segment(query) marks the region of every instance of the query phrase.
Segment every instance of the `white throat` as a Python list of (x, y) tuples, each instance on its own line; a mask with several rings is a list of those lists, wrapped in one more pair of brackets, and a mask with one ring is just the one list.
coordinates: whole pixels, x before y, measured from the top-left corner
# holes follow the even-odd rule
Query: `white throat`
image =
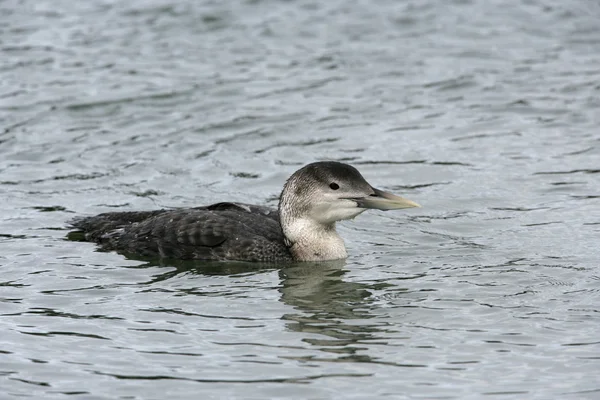
[(347, 258), (347, 254), (344, 242), (335, 229), (335, 223), (324, 225), (309, 218), (294, 218), (296, 219), (286, 221), (285, 226), (282, 226), (283, 232), (290, 246), (290, 250), (294, 258), (299, 261), (321, 261)]

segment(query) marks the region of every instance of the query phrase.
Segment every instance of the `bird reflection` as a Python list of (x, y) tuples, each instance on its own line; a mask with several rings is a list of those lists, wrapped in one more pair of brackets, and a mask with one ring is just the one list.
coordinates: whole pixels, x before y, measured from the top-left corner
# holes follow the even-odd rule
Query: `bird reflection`
[[(354, 345), (380, 337), (384, 328), (374, 324), (369, 324), (365, 321), (375, 317), (369, 313), (372, 303), (370, 290), (372, 286), (362, 283), (345, 281), (343, 278), (346, 273), (344, 260), (326, 262), (312, 263), (301, 263), (282, 268), (279, 273), (282, 280), (281, 301), (294, 308), (297, 312), (285, 314), (282, 318), (288, 322), (288, 327), (291, 331), (309, 333), (304, 341), (318, 347), (323, 351), (343, 355), (340, 359), (339, 355), (335, 361), (355, 361), (365, 362), (372, 361), (370, 357), (356, 354), (361, 348)], [(309, 359), (315, 360), (314, 356)]]
[(145, 284), (152, 284), (167, 280), (184, 273), (189, 273), (210, 276), (223, 276), (262, 272), (270, 270), (274, 270), (279, 267), (272, 263), (254, 263), (239, 261), (230, 261), (226, 262), (216, 261), (184, 260), (176, 260), (135, 257), (131, 257), (131, 259), (142, 261), (146, 261), (146, 263), (135, 267), (127, 267), (130, 268), (144, 268), (160, 266), (161, 267), (172, 267), (169, 271), (155, 275)]
[[(222, 276), (264, 272), (268, 270), (278, 270), (281, 283), (279, 290), (281, 294), (280, 300), (295, 311), (283, 315), (282, 319), (286, 321), (288, 330), (295, 332), (306, 333), (304, 341), (331, 355), (335, 354), (334, 359), (309, 357), (304, 359), (313, 360), (343, 362), (374, 362), (370, 356), (357, 354), (361, 349), (360, 342), (366, 345), (376, 339), (380, 341), (385, 335), (387, 325), (380, 321), (369, 324), (367, 321), (376, 317), (370, 313), (373, 301), (370, 290), (382, 288), (381, 284), (373, 285), (343, 280), (348, 271), (344, 269), (346, 262), (342, 260), (311, 263), (307, 262), (279, 265), (268, 263), (185, 261), (179, 260), (154, 260), (138, 267), (165, 266), (175, 268), (154, 276), (147, 284), (153, 284), (167, 280), (183, 273), (190, 273), (211, 276), (218, 275)], [(194, 288), (189, 288), (190, 294), (194, 292)], [(189, 289), (179, 288), (185, 292)]]

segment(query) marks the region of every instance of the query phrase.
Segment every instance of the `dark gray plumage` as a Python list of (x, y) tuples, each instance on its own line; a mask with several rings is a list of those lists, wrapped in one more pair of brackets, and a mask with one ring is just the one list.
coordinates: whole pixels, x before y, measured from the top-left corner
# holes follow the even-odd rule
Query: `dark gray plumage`
[(105, 213), (90, 217), (76, 218), (70, 222), (71, 226), (84, 234), (85, 240), (99, 243), (103, 250), (112, 250), (141, 256), (181, 259), (264, 261), (314, 261), (343, 258), (347, 256), (343, 242), (335, 230), (335, 221), (352, 218), (369, 208), (388, 209), (415, 207), (416, 203), (373, 188), (354, 167), (336, 162), (316, 162), (308, 165), (299, 170), (288, 179), (283, 189), (278, 211), (266, 207), (239, 203), (218, 203), (209, 206), (185, 209)]
[(148, 257), (158, 257), (180, 259), (232, 260), (262, 261), (293, 260), (284, 242), (284, 237), (278, 219), (278, 212), (267, 208), (236, 203), (218, 203), (210, 206), (187, 209), (106, 213), (91, 217), (72, 220), (73, 227), (84, 232), (86, 240), (99, 243), (103, 250), (113, 250)]

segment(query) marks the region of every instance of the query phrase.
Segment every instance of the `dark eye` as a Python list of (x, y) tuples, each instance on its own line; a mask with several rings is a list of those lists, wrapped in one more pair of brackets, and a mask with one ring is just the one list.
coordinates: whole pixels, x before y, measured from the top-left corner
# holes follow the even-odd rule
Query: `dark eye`
[(339, 189), (339, 185), (337, 183), (333, 182), (328, 186), (333, 190), (337, 190)]

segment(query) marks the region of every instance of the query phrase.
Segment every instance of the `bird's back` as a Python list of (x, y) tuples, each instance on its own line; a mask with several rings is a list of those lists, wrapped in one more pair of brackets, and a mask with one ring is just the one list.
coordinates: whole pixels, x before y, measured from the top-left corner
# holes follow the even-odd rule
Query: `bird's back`
[(277, 211), (266, 207), (235, 203), (218, 203), (209, 206), (185, 209), (106, 213), (95, 216), (76, 219), (70, 223), (74, 228), (83, 232), (86, 240), (99, 243), (103, 249), (147, 257), (160, 257), (180, 259), (263, 261), (288, 261), (293, 259), (285, 245)]

